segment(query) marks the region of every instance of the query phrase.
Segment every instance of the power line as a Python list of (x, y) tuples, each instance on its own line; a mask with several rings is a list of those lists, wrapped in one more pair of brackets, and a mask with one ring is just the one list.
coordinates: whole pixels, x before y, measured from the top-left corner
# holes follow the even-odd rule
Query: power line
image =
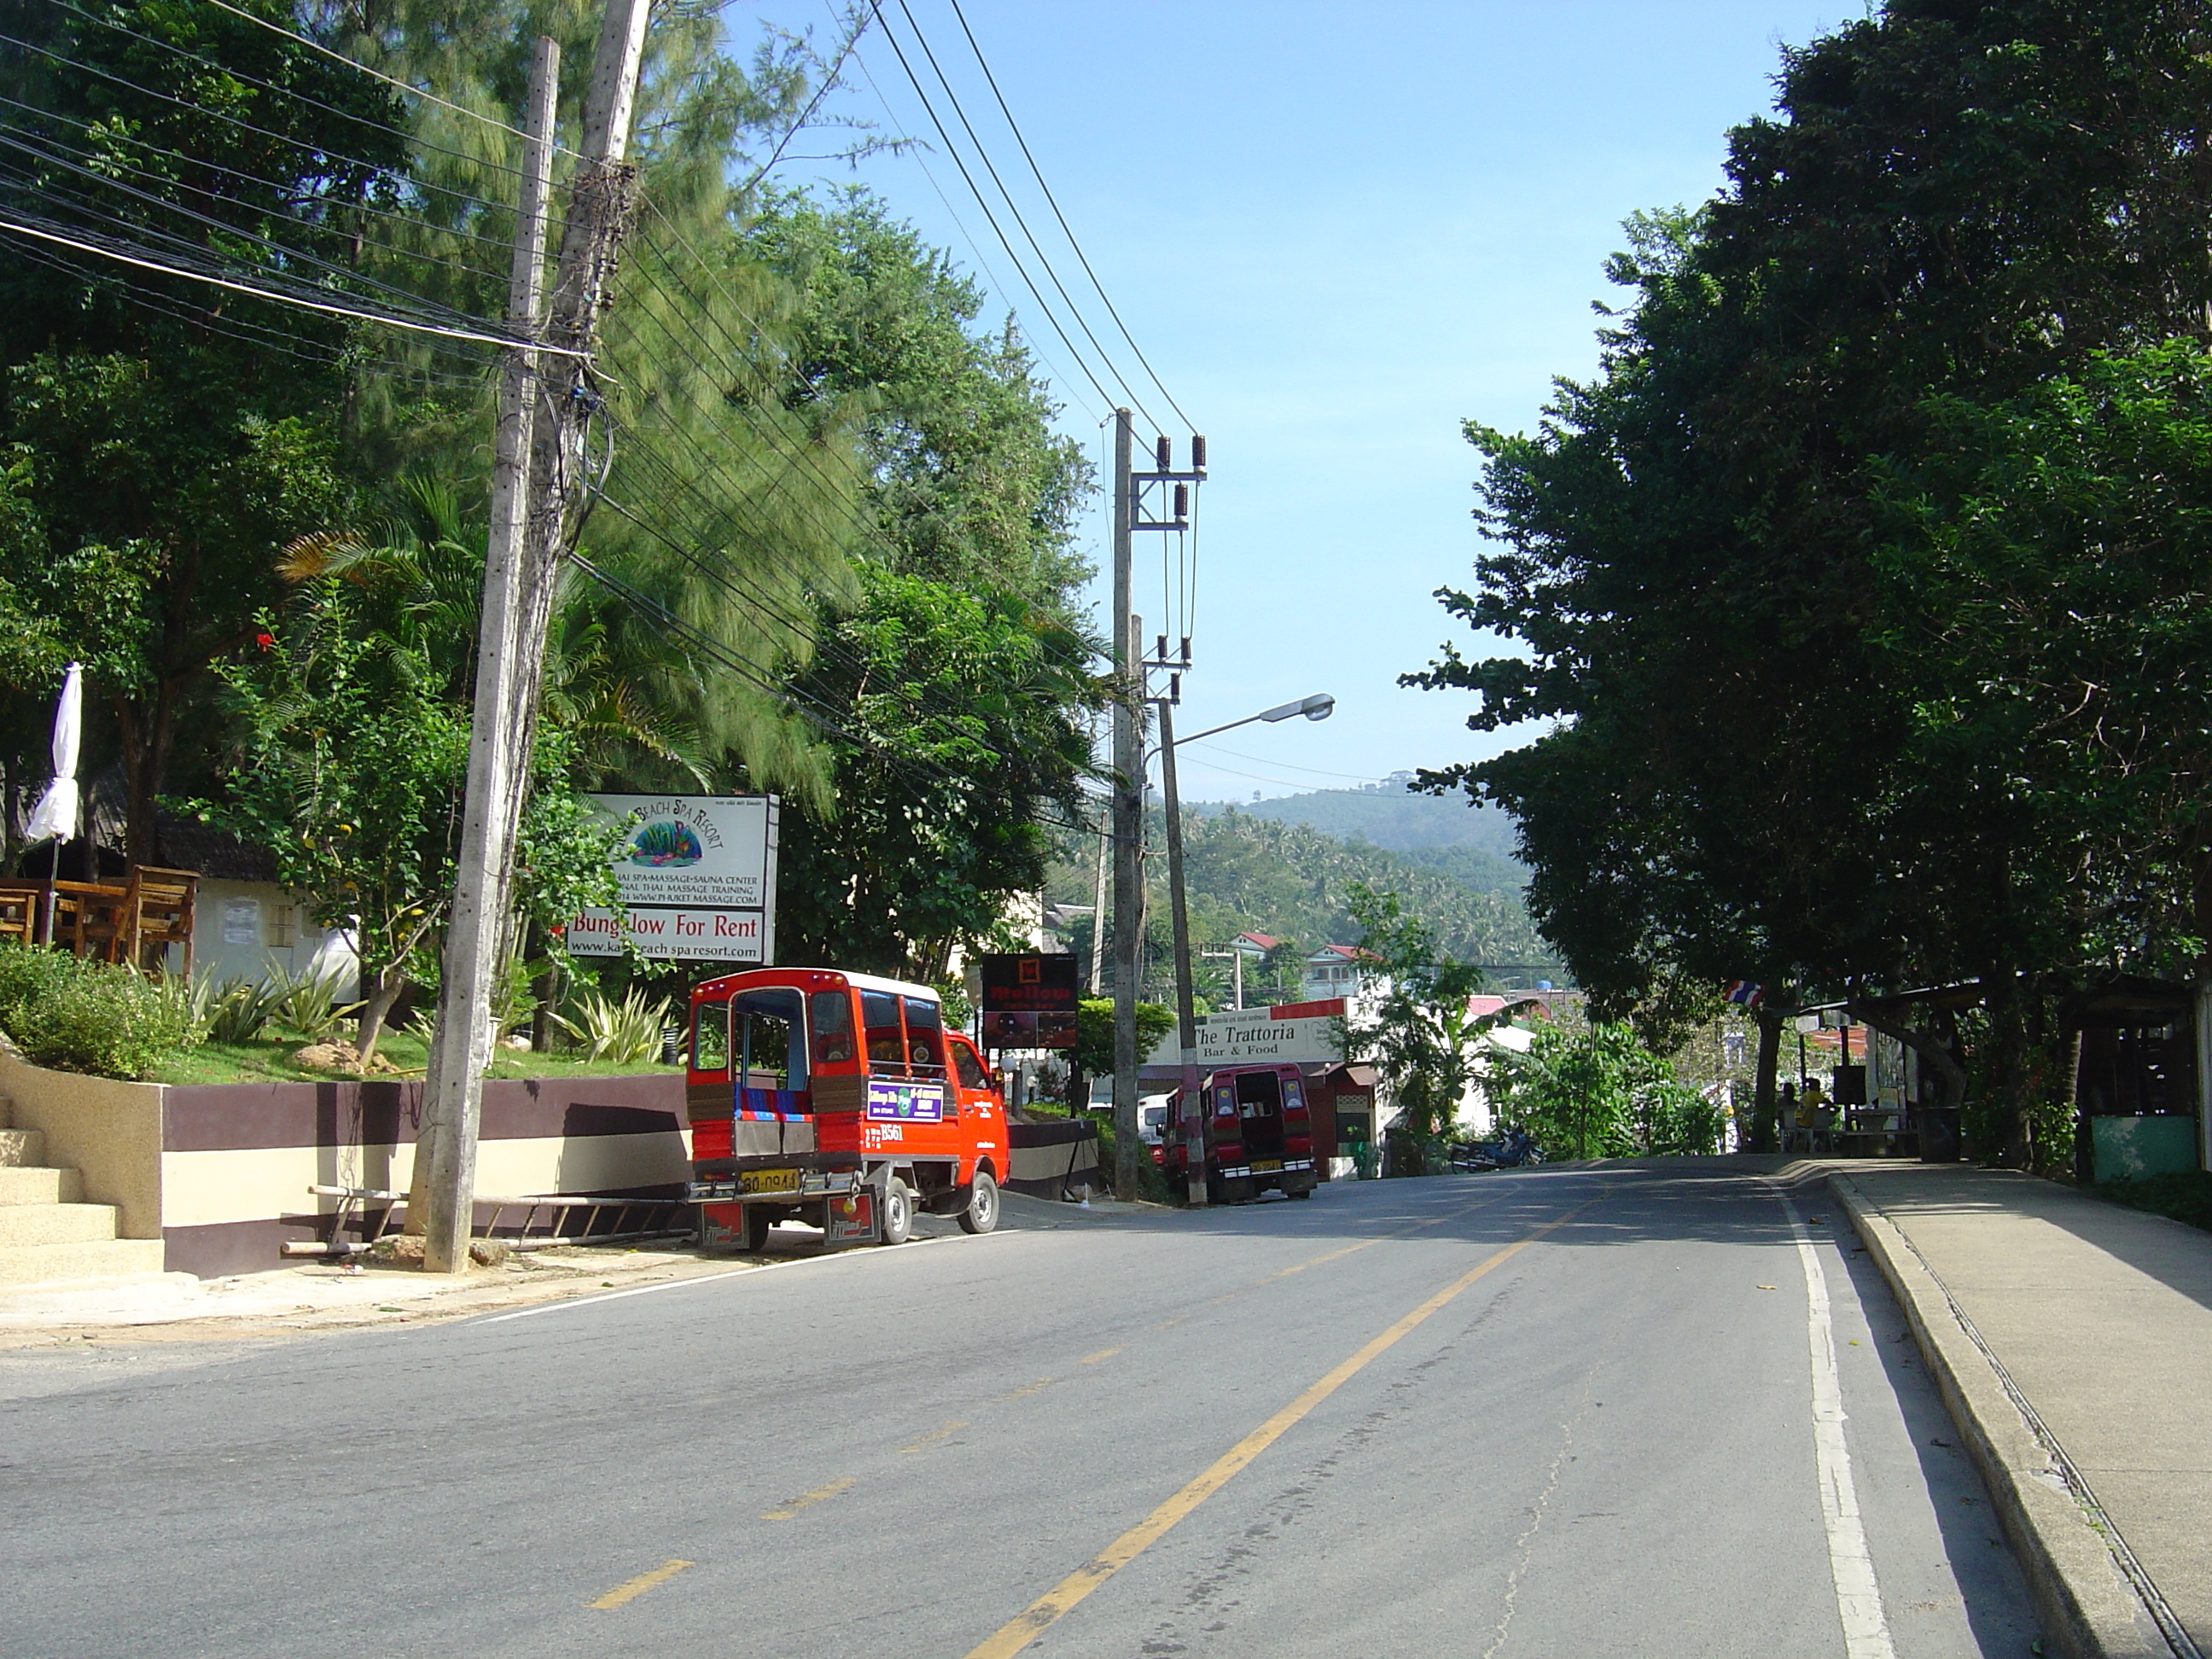
[(1059, 206), (1006, 100), (966, 19), (959, 0), (949, 0), (953, 11), (1005, 118), (1064, 234), (1120, 332), (1170, 406), (1183, 420), (1186, 431), (1195, 431), (1195, 425), (1178, 404), (1121, 318)]
[[(113, 18), (87, 12), (67, 0), (48, 0), (58, 8), (131, 38), (163, 50), (217, 73), (336, 116), (347, 122), (373, 131), (380, 131), (403, 138), (416, 146), (481, 167), (484, 167), (520, 178), (520, 168), (435, 144), (416, 135), (404, 134), (389, 123), (375, 120), (328, 103), (293, 88), (278, 86), (233, 66), (216, 62), (166, 40), (131, 28)], [(66, 59), (72, 66), (101, 73), (92, 65)], [(200, 105), (189, 106), (210, 114), (216, 113)], [(375, 74), (359, 64), (350, 65), (366, 74)], [(378, 80), (390, 80), (389, 76), (375, 76)], [(504, 125), (495, 121), (489, 125)], [(235, 9), (226, 5), (225, 10)]]
[[(884, 33), (929, 118), (1016, 270), (1049, 323), (1106, 408), (1113, 407), (1115, 400), (1091, 369), (1026, 269), (935, 111), (895, 33), (884, 24)], [(874, 0), (875, 15), (881, 23), (881, 0)]]
[[(124, 250), (131, 246), (87, 230), (88, 240), (60, 234), (58, 230), (0, 216), (0, 231), (13, 232), (142, 268), (276, 302), (428, 335), (507, 348), (529, 346), (547, 355), (584, 359), (584, 352), (538, 344), (526, 337), (451, 328), (425, 321), (331, 303), (237, 281), (205, 271), (149, 259)], [(22, 214), (20, 219), (38, 220), (41, 216)]]
[[(220, 111), (148, 87), (91, 64), (83, 64), (17, 37), (0, 33), (0, 43), (28, 51), (68, 68), (78, 70), (145, 96), (291, 148), (314, 161), (346, 164), (372, 176), (398, 177), (393, 169), (264, 128)], [(413, 189), (447, 196), (468, 206), (489, 210), (494, 205), (483, 198), (411, 177), (407, 181)], [(414, 142), (397, 129), (351, 118), (360, 125), (390, 134), (404, 142)]]
[(935, 58), (934, 53), (905, 0), (897, 0), (899, 8), (963, 128), (1021, 231), (1078, 325), (1125, 395), (1157, 428), (1160, 424), (1144, 405), (1094, 333), (1030, 228), (964, 111), (958, 96)]
[[(204, 0), (207, 3), (319, 53), (348, 68), (389, 85), (412, 96), (529, 142), (530, 135), (502, 121), (468, 109), (349, 58), (305, 35), (291, 31), (271, 21), (257, 16), (224, 0)], [(577, 154), (548, 134), (547, 141), (557, 153)]]

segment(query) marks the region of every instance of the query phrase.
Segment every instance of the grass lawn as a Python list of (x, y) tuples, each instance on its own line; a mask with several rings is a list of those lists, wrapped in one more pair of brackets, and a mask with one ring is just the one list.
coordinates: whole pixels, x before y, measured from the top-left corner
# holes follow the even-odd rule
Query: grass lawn
[[(175, 1085), (204, 1085), (271, 1081), (351, 1079), (343, 1074), (306, 1069), (291, 1064), (290, 1054), (306, 1045), (304, 1038), (289, 1037), (243, 1043), (208, 1042), (173, 1060), (158, 1073), (154, 1081)], [(486, 1077), (498, 1079), (656, 1074), (678, 1070), (653, 1063), (623, 1065), (584, 1060), (579, 1051), (544, 1054), (501, 1047), (495, 1049)], [(376, 1053), (398, 1068), (398, 1073), (372, 1073), (371, 1078), (419, 1081), (427, 1063), (427, 1045), (420, 1037), (394, 1030), (382, 1037)]]

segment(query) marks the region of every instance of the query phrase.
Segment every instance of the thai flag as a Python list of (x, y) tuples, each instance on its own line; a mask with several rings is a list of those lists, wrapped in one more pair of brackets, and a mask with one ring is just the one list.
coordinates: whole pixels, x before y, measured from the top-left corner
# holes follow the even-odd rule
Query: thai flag
[(1764, 988), (1758, 983), (1739, 980), (1729, 983), (1724, 991), (1725, 1000), (1731, 1004), (1748, 1007), (1758, 1006)]

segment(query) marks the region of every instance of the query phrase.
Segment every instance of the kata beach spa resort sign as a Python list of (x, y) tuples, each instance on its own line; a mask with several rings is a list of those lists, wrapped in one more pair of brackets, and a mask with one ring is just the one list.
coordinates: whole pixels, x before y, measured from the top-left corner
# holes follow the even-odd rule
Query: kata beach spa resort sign
[(778, 798), (607, 794), (589, 797), (609, 818), (629, 826), (612, 855), (621, 908), (586, 910), (569, 925), (568, 948), (578, 956), (621, 955), (625, 932), (646, 957), (760, 963), (773, 962)]

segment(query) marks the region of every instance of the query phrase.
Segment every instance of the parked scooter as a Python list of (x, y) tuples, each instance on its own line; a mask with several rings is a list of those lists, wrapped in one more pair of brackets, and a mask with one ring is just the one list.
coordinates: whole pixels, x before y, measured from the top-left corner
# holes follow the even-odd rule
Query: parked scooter
[(1455, 1146), (1449, 1161), (1453, 1169), (1465, 1172), (1479, 1172), (1502, 1168), (1535, 1166), (1545, 1162), (1540, 1147), (1521, 1128), (1516, 1126), (1498, 1139)]

